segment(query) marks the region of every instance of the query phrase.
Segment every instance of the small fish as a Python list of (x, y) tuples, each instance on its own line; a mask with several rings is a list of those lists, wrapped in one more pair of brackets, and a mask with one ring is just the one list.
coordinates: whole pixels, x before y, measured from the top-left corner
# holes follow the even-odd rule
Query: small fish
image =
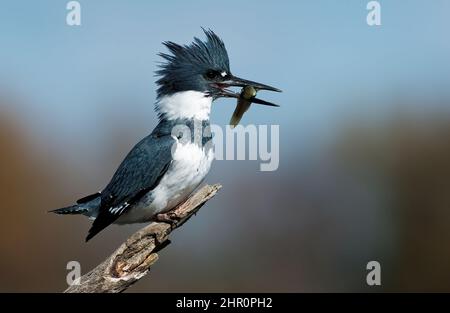
[(243, 87), (239, 96), (236, 107), (230, 120), (230, 124), (231, 128), (234, 128), (240, 121), (243, 115), (248, 109), (249, 108), (253, 98), (255, 98), (257, 91), (253, 86), (248, 85)]

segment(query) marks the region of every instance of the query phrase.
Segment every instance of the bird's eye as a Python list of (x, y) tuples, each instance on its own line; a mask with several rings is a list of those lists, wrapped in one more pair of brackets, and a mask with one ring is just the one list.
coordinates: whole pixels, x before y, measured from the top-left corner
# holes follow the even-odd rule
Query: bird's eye
[(208, 70), (206, 74), (206, 77), (210, 79), (214, 79), (218, 77), (219, 76), (219, 72), (214, 70)]

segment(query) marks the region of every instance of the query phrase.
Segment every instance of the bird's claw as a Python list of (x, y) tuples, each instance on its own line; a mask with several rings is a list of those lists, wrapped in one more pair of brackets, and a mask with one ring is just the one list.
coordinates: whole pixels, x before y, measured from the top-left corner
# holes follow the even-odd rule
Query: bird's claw
[(179, 219), (175, 214), (171, 213), (160, 213), (156, 215), (155, 220), (158, 222), (162, 222), (170, 224), (172, 227), (178, 223)]

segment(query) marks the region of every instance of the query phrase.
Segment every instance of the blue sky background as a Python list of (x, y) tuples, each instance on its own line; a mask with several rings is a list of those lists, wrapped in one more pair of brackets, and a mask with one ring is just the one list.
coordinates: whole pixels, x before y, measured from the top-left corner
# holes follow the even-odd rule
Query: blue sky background
[[(82, 27), (70, 27), (65, 24), (66, 1), (8, 1), (3, 3), (0, 18), (1, 45), (0, 54), (0, 80), (2, 89), (21, 97), (24, 106), (13, 108), (44, 144), (59, 144), (70, 140), (71, 144), (66, 151), (69, 158), (79, 148), (85, 150), (94, 142), (97, 147), (110, 135), (101, 130), (113, 127), (136, 128), (139, 133), (150, 130), (155, 122), (153, 106), (155, 96), (154, 73), (159, 58), (156, 54), (164, 49), (161, 43), (164, 39), (186, 44), (195, 36), (203, 36), (200, 26), (210, 27), (222, 37), (229, 51), (232, 71), (238, 75), (274, 85), (284, 90), (283, 94), (264, 93), (260, 96), (281, 104), (281, 109), (255, 107), (245, 116), (243, 123), (282, 125), (284, 147), (308, 144), (328, 134), (338, 122), (368, 111), (371, 116), (389, 114), (389, 100), (399, 94), (428, 98), (448, 94), (450, 43), (448, 39), (449, 20), (446, 13), (450, 8), (448, 1), (382, 1), (382, 27), (369, 27), (366, 23), (366, 1), (228, 1), (219, 5), (209, 1), (171, 1), (163, 2), (136, 1), (131, 5), (124, 1), (82, 1)], [(228, 120), (234, 105), (230, 100), (221, 100), (215, 106), (212, 121), (223, 126)], [(93, 138), (91, 142), (80, 138)]]

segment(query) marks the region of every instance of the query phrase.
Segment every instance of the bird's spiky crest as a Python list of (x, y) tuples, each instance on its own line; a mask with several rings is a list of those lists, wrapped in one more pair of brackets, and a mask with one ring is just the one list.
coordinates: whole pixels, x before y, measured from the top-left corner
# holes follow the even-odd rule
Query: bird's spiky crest
[(226, 70), (229, 73), (229, 58), (223, 41), (211, 30), (202, 28), (206, 36), (206, 41), (202, 41), (201, 39), (194, 37), (194, 41), (188, 45), (180, 45), (176, 43), (168, 41), (162, 43), (167, 47), (171, 54), (159, 53), (159, 55), (167, 61), (159, 65), (160, 69), (155, 74), (160, 77), (157, 81), (158, 88), (157, 93), (159, 98), (164, 95), (167, 95), (178, 91), (198, 88), (202, 85), (198, 78), (208, 69)]

